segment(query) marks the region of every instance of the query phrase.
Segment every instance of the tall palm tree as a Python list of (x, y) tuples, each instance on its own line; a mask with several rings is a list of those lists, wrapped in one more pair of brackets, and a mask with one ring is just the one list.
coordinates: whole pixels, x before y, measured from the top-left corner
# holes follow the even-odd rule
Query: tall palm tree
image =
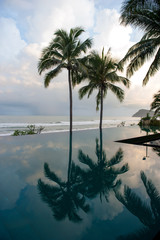
[(152, 62), (143, 80), (143, 85), (146, 85), (150, 77), (154, 76), (154, 75), (160, 68), (160, 0), (124, 0), (122, 5), (121, 12), (121, 23), (125, 25), (130, 25), (130, 24), (143, 30), (144, 34), (140, 41), (132, 46), (128, 51), (123, 59), (122, 58), (121, 64), (125, 63), (129, 60), (130, 62), (127, 68), (127, 77), (131, 77), (134, 73), (136, 71), (148, 60), (153, 58)]
[(151, 110), (155, 110), (154, 116), (155, 115), (156, 115), (160, 114), (160, 89), (157, 94), (155, 94), (153, 98), (154, 98), (153, 102), (151, 104)]
[(111, 159), (107, 159), (105, 151), (103, 150), (102, 141), (102, 132), (100, 132), (100, 145), (97, 138), (96, 141), (96, 147), (95, 151), (96, 155), (96, 160), (91, 159), (88, 154), (86, 154), (80, 149), (78, 154), (78, 158), (80, 162), (88, 166), (88, 168), (80, 172), (81, 178), (83, 179), (84, 185), (82, 188), (83, 189), (83, 193), (89, 198), (93, 198), (99, 195), (102, 202), (103, 195), (105, 198), (107, 202), (110, 190), (114, 188), (119, 186), (121, 184), (121, 180), (117, 180), (117, 176), (124, 173), (129, 170), (128, 164), (124, 164), (123, 166), (119, 168), (114, 166), (120, 163), (123, 159), (123, 153), (122, 149), (119, 149), (116, 153)]
[(99, 128), (102, 129), (103, 109), (103, 100), (106, 96), (108, 92), (108, 90), (111, 90), (120, 101), (121, 102), (124, 98), (124, 91), (119, 87), (114, 84), (117, 83), (122, 83), (127, 87), (129, 87), (129, 81), (127, 78), (120, 76), (115, 71), (121, 68), (117, 65), (118, 61), (116, 59), (112, 58), (110, 52), (110, 48), (105, 56), (104, 52), (104, 48), (102, 51), (102, 55), (99, 55), (97, 51), (92, 51), (90, 55), (88, 56), (88, 60), (86, 64), (87, 70), (87, 72), (88, 84), (80, 89), (79, 92), (79, 96), (81, 100), (87, 93), (89, 98), (93, 91), (94, 90), (98, 90), (98, 92), (96, 98), (96, 102), (97, 106), (96, 109), (98, 110), (100, 104), (100, 121)]
[[(160, 220), (160, 195), (157, 189), (153, 183), (150, 179), (148, 180), (144, 172), (142, 170), (141, 172), (141, 179), (145, 187), (147, 193), (150, 200), (150, 205), (148, 204), (144, 201), (135, 193), (127, 186), (124, 187), (124, 192), (123, 194), (118, 191), (115, 188), (115, 194), (118, 200), (134, 215), (141, 221), (144, 226), (145, 227), (136, 232), (138, 233), (128, 235), (127, 237), (122, 237), (119, 239), (144, 239), (148, 240), (153, 239), (154, 236), (159, 232)], [(156, 238), (154, 239), (159, 239), (160, 238)]]
[(44, 83), (45, 87), (48, 87), (52, 79), (58, 75), (63, 69), (67, 69), (68, 71), (69, 94), (70, 102), (70, 133), (72, 130), (72, 85), (76, 84), (77, 79), (75, 78), (77, 77), (81, 67), (81, 63), (83, 58), (79, 58), (81, 54), (86, 52), (88, 48), (90, 48), (92, 44), (92, 40), (88, 38), (84, 42), (79, 39), (80, 36), (84, 31), (85, 30), (79, 27), (75, 27), (77, 28), (72, 28), (69, 33), (62, 29), (57, 30), (54, 35), (56, 35), (55, 36), (50, 43), (48, 47), (47, 47), (42, 50), (42, 54), (38, 64), (38, 68), (39, 74), (47, 70), (49, 70), (45, 75), (44, 79)]

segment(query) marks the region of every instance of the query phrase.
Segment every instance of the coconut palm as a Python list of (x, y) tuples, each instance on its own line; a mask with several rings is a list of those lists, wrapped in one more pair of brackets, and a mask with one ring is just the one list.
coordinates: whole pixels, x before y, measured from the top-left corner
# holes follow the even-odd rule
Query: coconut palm
[(154, 115), (156, 115), (160, 114), (160, 91), (158, 91), (158, 93), (154, 95), (153, 99), (154, 97), (154, 99), (152, 103), (151, 104), (151, 110), (154, 110), (155, 111)]
[[(113, 167), (122, 161), (123, 159), (123, 153), (122, 149), (119, 149), (113, 157), (109, 160), (107, 159), (105, 151), (103, 149), (102, 145), (100, 145), (98, 139), (96, 139), (96, 147), (95, 151), (96, 155), (96, 159), (95, 161), (92, 159), (80, 149), (78, 154), (78, 158), (80, 162), (88, 166), (88, 168), (80, 172), (81, 178), (82, 178), (85, 185), (83, 187), (83, 191), (85, 195), (89, 198), (93, 198), (99, 195), (102, 202), (102, 200), (103, 195), (105, 198), (107, 202), (108, 200), (109, 192), (114, 188), (120, 186), (121, 182), (121, 180), (116, 180), (118, 175), (121, 174), (125, 173), (129, 169), (128, 164), (124, 164), (123, 166), (119, 168)], [(102, 143), (102, 139), (100, 139), (100, 143)], [(101, 132), (100, 137), (102, 137), (102, 133)]]
[[(152, 181), (147, 179), (146, 175), (142, 170), (141, 173), (141, 179), (145, 187), (145, 188), (150, 200), (150, 206), (144, 201), (135, 193), (127, 186), (124, 187), (124, 192), (123, 194), (118, 191), (115, 188), (115, 194), (118, 200), (134, 215), (141, 221), (144, 226), (145, 227), (141, 229), (134, 234), (132, 234), (128, 235), (130, 236), (118, 238), (121, 239), (144, 239), (148, 240), (152, 239), (156, 235), (159, 230), (160, 222), (160, 195), (158, 191)], [(158, 239), (160, 238), (155, 238)]]
[(69, 33), (62, 29), (57, 30), (54, 35), (56, 35), (55, 36), (50, 43), (48, 47), (47, 47), (42, 50), (42, 54), (38, 64), (38, 68), (39, 74), (47, 70), (49, 71), (45, 74), (44, 81), (45, 88), (46, 87), (48, 87), (52, 79), (56, 77), (63, 69), (67, 69), (68, 71), (69, 94), (70, 102), (70, 133), (72, 130), (72, 85), (76, 84), (78, 74), (80, 70), (83, 58), (79, 58), (81, 54), (86, 52), (89, 47), (90, 49), (92, 42), (92, 40), (88, 38), (84, 41), (80, 41), (79, 38), (80, 36), (84, 31), (85, 30), (79, 27), (75, 27), (77, 28), (72, 28)]
[(90, 55), (88, 56), (88, 60), (86, 65), (87, 69), (87, 72), (88, 84), (80, 89), (79, 92), (79, 96), (81, 100), (87, 93), (89, 98), (93, 91), (93, 90), (97, 90), (98, 92), (96, 96), (96, 105), (97, 105), (96, 109), (98, 110), (100, 104), (100, 121), (99, 128), (102, 129), (103, 109), (103, 100), (106, 96), (109, 90), (113, 93), (114, 93), (120, 102), (124, 99), (124, 90), (114, 84), (117, 83), (122, 83), (127, 87), (129, 87), (129, 80), (126, 78), (118, 75), (116, 71), (116, 70), (121, 68), (117, 65), (118, 61), (116, 59), (112, 58), (110, 52), (110, 48), (105, 56), (104, 52), (104, 48), (102, 51), (102, 55), (99, 55), (97, 51), (92, 51)]
[(146, 85), (150, 77), (154, 76), (154, 75), (160, 68), (160, 0), (124, 0), (122, 5), (121, 12), (121, 23), (125, 25), (133, 25), (134, 27), (138, 27), (143, 30), (144, 34), (140, 41), (132, 46), (128, 51), (123, 59), (122, 58), (121, 64), (125, 63), (129, 60), (130, 62), (127, 68), (127, 77), (131, 77), (144, 63), (150, 59), (152, 60), (151, 64), (143, 80), (143, 85)]

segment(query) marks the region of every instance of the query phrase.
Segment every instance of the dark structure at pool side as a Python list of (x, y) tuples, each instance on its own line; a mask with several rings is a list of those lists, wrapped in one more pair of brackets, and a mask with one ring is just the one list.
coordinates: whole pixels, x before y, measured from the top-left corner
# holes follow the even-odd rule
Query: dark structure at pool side
[(157, 140), (160, 140), (160, 134), (158, 133), (159, 134), (155, 134), (139, 137), (126, 139), (115, 141), (116, 142), (127, 143), (129, 144), (142, 145), (154, 147), (160, 147), (160, 142), (157, 142)]

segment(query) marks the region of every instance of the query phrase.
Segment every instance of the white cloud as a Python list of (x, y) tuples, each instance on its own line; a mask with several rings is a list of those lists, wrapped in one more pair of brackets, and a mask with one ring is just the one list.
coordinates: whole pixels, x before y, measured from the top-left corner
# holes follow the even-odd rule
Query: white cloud
[(32, 2), (27, 0), (5, 0), (7, 6), (11, 8), (16, 8), (17, 10), (17, 8), (21, 10), (27, 10), (31, 9), (33, 5), (32, 6)]
[(0, 18), (0, 36), (1, 34), (0, 41), (0, 45), (1, 49), (0, 54), (0, 62), (1, 64), (6, 61), (14, 61), (20, 52), (26, 45), (25, 41), (21, 39), (20, 33), (16, 25), (16, 23), (13, 19), (5, 18)]
[(45, 1), (40, 1), (34, 0), (34, 3), (36, 7), (34, 8), (32, 14), (29, 15), (27, 19), (29, 26), (29, 30), (27, 36), (28, 40), (32, 42), (50, 41), (53, 35), (54, 31), (58, 29), (59, 28), (70, 29), (71, 27), (80, 26), (85, 26), (85, 28), (89, 28), (93, 26), (94, 10), (94, 2), (90, 0), (85, 0), (77, 1), (71, 0), (65, 1), (61, 0), (57, 1), (48, 0), (44, 2)]
[(96, 34), (95, 35), (95, 47), (98, 49), (102, 50), (103, 45), (105, 47), (106, 51), (111, 47), (112, 53), (117, 57), (122, 58), (126, 52), (129, 47), (133, 44), (130, 40), (130, 36), (132, 32), (132, 31), (131, 27), (125, 27), (121, 25), (120, 24), (119, 20), (120, 14), (114, 9), (103, 9), (105, 10), (100, 10), (96, 15), (96, 22), (94, 30)]
[[(127, 50), (134, 43), (131, 41), (132, 33), (132, 28), (119, 25), (119, 13), (114, 9), (102, 9), (102, 5), (96, 9), (95, 1), (91, 0), (84, 0), (78, 1), (70, 0), (66, 1), (62, 0), (58, 1), (48, 0), (44, 1), (33, 0), (32, 4), (26, 0), (6, 0), (6, 9), (9, 16), (4, 18), (0, 18), (0, 31), (1, 35), (0, 42), (1, 49), (0, 54), (0, 79), (1, 83), (0, 96), (0, 100), (1, 104), (5, 103), (3, 109), (7, 108), (5, 104), (15, 107), (24, 105), (27, 109), (33, 106), (31, 112), (35, 111), (41, 114), (59, 114), (67, 114), (69, 102), (68, 93), (68, 85), (66, 72), (64, 71), (55, 78), (47, 89), (44, 89), (44, 73), (40, 77), (37, 70), (38, 62), (42, 48), (48, 44), (53, 36), (54, 31), (59, 28), (63, 28), (67, 30), (72, 27), (79, 26), (85, 27), (86, 31), (82, 38), (93, 37), (94, 43), (93, 47), (101, 51), (104, 45), (106, 52), (110, 46), (112, 54), (119, 58), (123, 57)], [(107, 109), (106, 114), (121, 114), (132, 109), (145, 107), (149, 106), (151, 100), (154, 93), (158, 91), (158, 76), (152, 78), (145, 88), (142, 88), (142, 79), (147, 69), (147, 65), (138, 72), (131, 78), (132, 84), (130, 90), (125, 89), (126, 95), (125, 100), (123, 104), (119, 103), (117, 99), (112, 94), (108, 94), (104, 102), (105, 109)], [(74, 110), (74, 114), (86, 114), (95, 115), (95, 94), (89, 99), (79, 101), (78, 94), (78, 88), (73, 90)]]

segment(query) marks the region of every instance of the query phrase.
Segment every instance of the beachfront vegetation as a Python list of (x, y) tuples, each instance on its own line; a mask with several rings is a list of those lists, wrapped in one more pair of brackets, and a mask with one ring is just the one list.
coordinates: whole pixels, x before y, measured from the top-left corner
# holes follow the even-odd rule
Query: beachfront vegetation
[(79, 91), (79, 96), (81, 100), (87, 93), (89, 98), (90, 96), (94, 90), (97, 90), (98, 92), (96, 96), (96, 109), (99, 110), (99, 104), (100, 106), (100, 121), (99, 128), (102, 129), (103, 109), (103, 100), (106, 96), (109, 90), (117, 97), (120, 102), (124, 99), (124, 90), (114, 84), (119, 83), (121, 83), (127, 87), (129, 87), (130, 83), (128, 79), (124, 77), (118, 75), (116, 71), (118, 70), (122, 70), (120, 66), (118, 64), (118, 60), (112, 58), (110, 50), (110, 48), (105, 56), (104, 52), (104, 48), (101, 55), (100, 56), (98, 52), (92, 51), (90, 55), (88, 57), (88, 61), (86, 61), (87, 75), (88, 83), (87, 85), (82, 87)]
[(154, 110), (154, 116), (152, 117), (149, 116), (149, 114), (145, 117), (142, 118), (139, 123), (140, 126), (153, 126), (157, 127), (158, 126), (159, 128), (160, 124), (160, 119), (159, 121), (160, 113), (160, 91), (158, 91), (158, 93), (154, 95), (153, 100), (153, 102), (151, 104), (151, 110)]
[(69, 33), (62, 29), (57, 30), (54, 35), (56, 35), (55, 36), (50, 43), (48, 47), (47, 47), (42, 50), (42, 54), (40, 60), (38, 64), (38, 68), (39, 74), (47, 70), (49, 70), (45, 75), (44, 79), (44, 83), (45, 87), (48, 87), (52, 79), (56, 77), (63, 69), (67, 69), (68, 71), (69, 94), (70, 104), (70, 133), (72, 130), (72, 86), (73, 86), (77, 83), (79, 74), (82, 69), (82, 67), (83, 57), (80, 57), (81, 54), (86, 52), (88, 48), (90, 48), (92, 44), (92, 40), (88, 38), (84, 42), (79, 39), (80, 35), (84, 32), (84, 29), (79, 27), (75, 27), (77, 28), (70, 29)]
[(156, 127), (160, 127), (160, 120), (157, 119), (153, 117), (149, 119), (146, 119), (146, 117), (144, 118), (142, 118), (138, 124), (139, 126), (143, 126)]
[(121, 23), (125, 25), (129, 25), (130, 24), (141, 29), (144, 33), (144, 34), (140, 41), (132, 46), (128, 51), (120, 63), (124, 64), (129, 60), (130, 62), (127, 68), (127, 77), (131, 77), (144, 63), (150, 59), (152, 60), (151, 64), (143, 80), (143, 85), (146, 85), (150, 77), (154, 76), (154, 75), (160, 68), (160, 0), (124, 0), (122, 5), (121, 12)]
[(141, 118), (140, 122), (137, 124), (141, 127), (160, 127), (160, 120), (157, 119), (157, 116), (150, 117), (149, 114), (149, 112), (146, 117)]
[(158, 93), (153, 96), (153, 102), (151, 104), (151, 110), (154, 110), (155, 111), (154, 115), (160, 115), (160, 91), (158, 91)]
[(35, 125), (29, 125), (28, 124), (27, 129), (23, 130), (15, 130), (13, 134), (13, 136), (29, 135), (36, 134), (40, 134), (41, 132), (41, 131), (45, 128), (41, 126), (37, 128), (36, 129)]

